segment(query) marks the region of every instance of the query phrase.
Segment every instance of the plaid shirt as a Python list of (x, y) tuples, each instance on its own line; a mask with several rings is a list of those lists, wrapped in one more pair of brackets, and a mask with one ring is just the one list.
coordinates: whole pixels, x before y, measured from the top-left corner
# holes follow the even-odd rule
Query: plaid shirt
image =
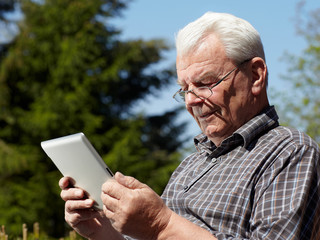
[(270, 107), (261, 114), (251, 120), (241, 127), (230, 137), (224, 140), (218, 148), (202, 134), (195, 138), (196, 152), (185, 159), (173, 174), (162, 196), (167, 206), (183, 217), (209, 231), (219, 239), (314, 239), (320, 239), (320, 161), (318, 145), (308, 136), (296, 130), (278, 125), (278, 117), (274, 108)]

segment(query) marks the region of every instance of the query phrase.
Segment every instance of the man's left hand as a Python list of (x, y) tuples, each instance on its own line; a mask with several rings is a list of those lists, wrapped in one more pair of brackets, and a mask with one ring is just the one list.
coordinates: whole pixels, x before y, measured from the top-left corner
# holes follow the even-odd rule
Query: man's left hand
[(115, 175), (114, 179), (110, 180), (103, 184), (101, 197), (104, 204), (103, 210), (106, 217), (110, 219), (114, 228), (123, 234), (140, 239), (156, 239), (159, 235), (165, 229), (169, 222), (172, 212), (164, 203), (162, 200), (151, 188), (132, 177), (125, 176), (118, 172)]

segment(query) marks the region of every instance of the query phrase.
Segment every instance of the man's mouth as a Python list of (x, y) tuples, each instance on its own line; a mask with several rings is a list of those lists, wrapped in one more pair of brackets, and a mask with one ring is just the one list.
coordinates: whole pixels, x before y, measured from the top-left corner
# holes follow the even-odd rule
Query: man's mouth
[(219, 110), (218, 108), (214, 108), (213, 110), (213, 108), (202, 111), (202, 109), (198, 108), (193, 108), (193, 116), (199, 120), (203, 120), (202, 121), (207, 119), (218, 112)]
[(204, 119), (202, 120), (209, 118), (207, 117), (213, 116), (211, 115), (215, 112), (210, 112), (206, 113), (203, 113), (199, 115), (198, 114), (198, 119)]

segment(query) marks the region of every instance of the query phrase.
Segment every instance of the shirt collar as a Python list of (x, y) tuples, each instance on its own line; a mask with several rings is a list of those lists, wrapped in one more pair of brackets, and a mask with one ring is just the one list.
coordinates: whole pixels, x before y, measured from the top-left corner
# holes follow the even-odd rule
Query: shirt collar
[(246, 148), (250, 145), (253, 140), (267, 131), (272, 129), (275, 127), (279, 126), (278, 118), (279, 120), (279, 118), (274, 107), (275, 106), (270, 106), (266, 108), (261, 112), (261, 113), (249, 121), (237, 130), (235, 133), (241, 135), (244, 140), (244, 145), (242, 145)]
[(259, 136), (266, 131), (271, 129), (279, 125), (278, 120), (278, 116), (274, 107), (275, 106), (270, 106), (265, 109), (259, 114), (257, 116), (250, 120), (237, 130), (229, 137), (222, 141), (221, 145), (217, 148), (214, 143), (209, 140), (206, 135), (202, 134), (196, 136), (194, 139), (195, 146), (198, 152), (206, 152), (209, 154), (218, 154), (220, 155), (224, 153), (237, 146), (241, 145), (246, 148), (247, 148), (254, 139)]

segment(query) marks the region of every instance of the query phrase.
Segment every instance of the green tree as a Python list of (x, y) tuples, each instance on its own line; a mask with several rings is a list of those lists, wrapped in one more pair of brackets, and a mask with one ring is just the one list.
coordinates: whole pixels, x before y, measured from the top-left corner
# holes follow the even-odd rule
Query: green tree
[(162, 52), (169, 49), (165, 41), (158, 39), (147, 41), (139, 40), (119, 41), (120, 32), (109, 23), (110, 19), (118, 16), (127, 5), (129, 1), (121, 0), (46, 0), (42, 1), (22, 0), (21, 7), (25, 17), (19, 25), (20, 32), (11, 44), (0, 66), (0, 223), (8, 226), (12, 234), (20, 233), (21, 223), (25, 222), (30, 225), (39, 220), (42, 229), (47, 231), (52, 236), (60, 236), (64, 233), (63, 203), (60, 199), (57, 183), (60, 176), (55, 167), (40, 149), (40, 142), (48, 139), (78, 132), (84, 132), (112, 169), (133, 176), (146, 183), (160, 193), (172, 172), (179, 162), (181, 156), (177, 151), (183, 141), (178, 135), (184, 130), (184, 124), (173, 124), (179, 110), (169, 112), (161, 116), (147, 116), (136, 114), (132, 110), (137, 101), (143, 99), (149, 94), (155, 94), (162, 87), (167, 86), (172, 79), (173, 71), (169, 69), (155, 70), (154, 65), (162, 60)]
[(286, 54), (286, 59), (290, 65), (287, 76), (283, 77), (291, 87), (288, 95), (281, 101), (283, 103), (279, 106), (284, 114), (285, 122), (289, 125), (298, 126), (306, 132), (320, 144), (320, 60), (320, 8), (314, 9), (310, 12), (306, 12), (304, 7), (305, 1), (301, 1), (297, 7), (296, 26), (298, 35), (302, 37), (306, 40), (307, 46), (300, 56), (290, 54)]

